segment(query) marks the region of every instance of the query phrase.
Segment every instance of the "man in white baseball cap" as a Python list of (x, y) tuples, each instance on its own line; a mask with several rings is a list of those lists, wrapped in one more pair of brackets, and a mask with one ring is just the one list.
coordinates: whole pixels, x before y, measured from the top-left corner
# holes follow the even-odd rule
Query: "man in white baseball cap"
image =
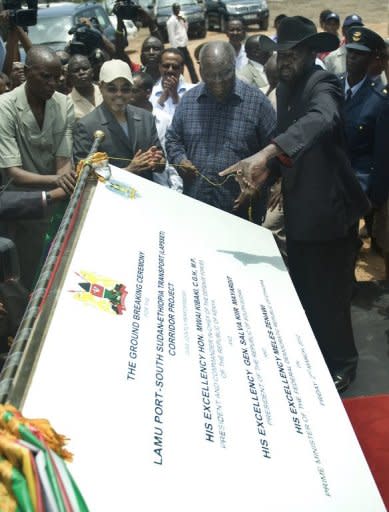
[(162, 159), (163, 155), (157, 133), (154, 118), (151, 113), (128, 104), (133, 81), (130, 67), (123, 61), (114, 59), (104, 63), (100, 71), (100, 89), (104, 102), (89, 114), (79, 120), (75, 127), (74, 134), (74, 158), (76, 162), (87, 156), (93, 143), (93, 135), (96, 130), (102, 130), (105, 135), (99, 149), (107, 153), (112, 164), (143, 176), (152, 180), (152, 171), (163, 170), (163, 166), (158, 165)]

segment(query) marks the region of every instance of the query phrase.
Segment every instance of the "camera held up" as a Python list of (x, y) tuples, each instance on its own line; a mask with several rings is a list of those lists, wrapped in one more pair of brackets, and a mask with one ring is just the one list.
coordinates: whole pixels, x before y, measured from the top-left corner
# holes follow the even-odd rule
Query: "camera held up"
[(124, 20), (137, 20), (139, 15), (142, 10), (133, 0), (118, 0), (115, 4), (112, 10), (113, 14), (120, 18)]
[(26, 0), (27, 8), (22, 8), (22, 0), (4, 0), (3, 5), (3, 9), (10, 11), (9, 19), (11, 24), (23, 27), (32, 26), (36, 25), (37, 21), (37, 16), (38, 0)]
[(91, 20), (93, 26), (89, 26), (83, 23), (77, 25), (69, 30), (69, 34), (73, 36), (72, 41), (70, 42), (68, 50), (71, 55), (80, 54), (88, 56), (92, 54), (97, 48), (101, 47), (102, 43), (102, 34), (100, 30), (98, 25), (93, 24), (93, 17)]

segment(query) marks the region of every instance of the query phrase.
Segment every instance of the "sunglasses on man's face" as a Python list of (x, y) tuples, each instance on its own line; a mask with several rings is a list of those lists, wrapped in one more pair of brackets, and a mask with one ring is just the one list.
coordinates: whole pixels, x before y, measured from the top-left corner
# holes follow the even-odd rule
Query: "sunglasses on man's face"
[(107, 84), (109, 85), (105, 85), (105, 88), (108, 93), (112, 94), (116, 94), (119, 92), (121, 92), (123, 94), (128, 94), (131, 92), (132, 88), (130, 85), (126, 85), (122, 87), (116, 87), (118, 86)]

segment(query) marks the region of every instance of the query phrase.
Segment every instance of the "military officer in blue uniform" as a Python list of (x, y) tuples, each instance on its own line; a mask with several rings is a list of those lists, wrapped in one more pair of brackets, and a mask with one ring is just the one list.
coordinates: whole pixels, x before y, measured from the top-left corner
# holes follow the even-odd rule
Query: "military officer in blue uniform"
[(387, 153), (389, 146), (389, 118), (386, 106), (389, 96), (386, 88), (369, 78), (369, 70), (376, 59), (381, 58), (382, 52), (385, 48), (385, 42), (378, 34), (364, 27), (354, 26), (348, 32), (348, 37), (346, 63), (346, 74), (340, 78), (344, 87), (345, 97), (343, 112), (348, 150), (353, 169), (363, 189), (368, 196), (373, 206), (377, 207), (384, 203), (387, 197), (389, 188), (388, 175)]

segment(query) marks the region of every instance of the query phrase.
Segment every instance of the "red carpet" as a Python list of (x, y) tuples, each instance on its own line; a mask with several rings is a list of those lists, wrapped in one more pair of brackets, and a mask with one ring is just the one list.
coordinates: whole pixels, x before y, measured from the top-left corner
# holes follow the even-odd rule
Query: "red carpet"
[(343, 399), (343, 403), (370, 468), (387, 509), (389, 509), (389, 395), (372, 396)]

